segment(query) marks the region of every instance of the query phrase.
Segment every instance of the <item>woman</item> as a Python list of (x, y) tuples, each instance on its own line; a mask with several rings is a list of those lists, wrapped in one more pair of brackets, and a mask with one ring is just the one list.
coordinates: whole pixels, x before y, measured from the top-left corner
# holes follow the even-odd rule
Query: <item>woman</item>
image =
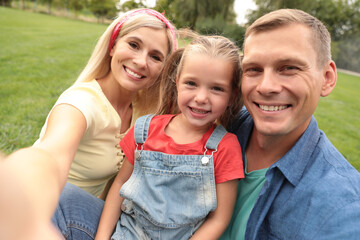
[(175, 31), (171, 23), (162, 15), (154, 10), (146, 9), (140, 9), (129, 12), (115, 20), (107, 29), (98, 42), (87, 65), (73, 86), (62, 94), (51, 111), (41, 132), (39, 140), (32, 147), (15, 152), (7, 160), (6, 167), (10, 170), (14, 170), (15, 178), (23, 192), (21, 194), (28, 198), (29, 207), (35, 211), (35, 219), (50, 219), (57, 204), (59, 195), (65, 184), (68, 177), (70, 181), (86, 190), (93, 195), (104, 197), (103, 191), (107, 181), (113, 177), (121, 166), (122, 158), (122, 152), (117, 144), (138, 116), (151, 112), (157, 107), (158, 95), (158, 78), (166, 59), (176, 47)]

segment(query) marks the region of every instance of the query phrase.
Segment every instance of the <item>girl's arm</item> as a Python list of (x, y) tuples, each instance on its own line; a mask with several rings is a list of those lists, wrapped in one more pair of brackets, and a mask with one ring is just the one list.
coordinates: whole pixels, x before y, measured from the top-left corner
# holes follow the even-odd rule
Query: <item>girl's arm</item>
[(231, 219), (233, 211), (234, 206), (236, 201), (237, 193), (238, 179), (234, 179), (229, 181), (218, 184), (216, 184), (217, 206), (214, 212), (209, 213), (205, 221), (195, 233), (191, 238), (192, 240), (203, 239), (218, 239), (225, 230)]
[(116, 225), (116, 224), (120, 217), (121, 213), (121, 205), (124, 199), (124, 198), (119, 195), (120, 190), (123, 184), (128, 180), (132, 173), (133, 169), (133, 165), (128, 161), (125, 156), (124, 162), (119, 172), (114, 180), (112, 185), (107, 195), (103, 211), (101, 215), (100, 221), (95, 240), (101, 240), (110, 239)]
[[(62, 104), (55, 107), (50, 114), (46, 131), (44, 136), (38, 145), (16, 151), (7, 158), (5, 158), (3, 168), (12, 173), (12, 179), (16, 179), (18, 187), (16, 192), (9, 193), (6, 197), (0, 193), (0, 198), (7, 202), (12, 206), (12, 201), (21, 201), (24, 210), (24, 214), (28, 214), (33, 221), (26, 223), (37, 228), (42, 223), (46, 222), (50, 225), (50, 220), (58, 203), (59, 196), (66, 182), (68, 173), (74, 156), (80, 141), (86, 129), (86, 122), (85, 118), (79, 110), (69, 105)], [(18, 224), (17, 229), (22, 229), (21, 223)], [(14, 209), (14, 216), (19, 209)], [(18, 199), (19, 193), (23, 198)], [(12, 223), (8, 223), (10, 229)]]

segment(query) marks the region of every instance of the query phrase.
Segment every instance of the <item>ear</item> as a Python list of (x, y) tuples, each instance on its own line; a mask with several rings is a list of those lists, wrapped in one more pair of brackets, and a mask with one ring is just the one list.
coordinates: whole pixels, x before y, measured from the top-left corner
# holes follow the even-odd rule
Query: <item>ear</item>
[(322, 97), (326, 97), (327, 96), (331, 93), (335, 86), (337, 81), (337, 73), (336, 66), (334, 62), (335, 61), (330, 61), (324, 69), (324, 81), (322, 86), (321, 95)]
[(115, 49), (114, 51), (115, 46), (116, 45), (114, 45), (109, 54), (112, 58), (114, 54)]

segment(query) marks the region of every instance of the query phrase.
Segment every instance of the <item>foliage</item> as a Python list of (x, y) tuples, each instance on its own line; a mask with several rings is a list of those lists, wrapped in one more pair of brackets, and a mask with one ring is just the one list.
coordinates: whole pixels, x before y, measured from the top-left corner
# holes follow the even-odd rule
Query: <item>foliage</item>
[(239, 46), (242, 45), (244, 28), (237, 25), (235, 21), (236, 15), (234, 11), (234, 0), (213, 1), (209, 0), (158, 0), (156, 4), (155, 9), (160, 12), (165, 12), (167, 17), (175, 24), (177, 28), (190, 28), (202, 34), (220, 34), (230, 38), (237, 42)]
[(332, 56), (338, 66), (350, 70), (359, 71), (360, 62), (359, 58), (360, 54), (359, 44), (360, 28), (360, 0), (294, 0), (290, 1), (286, 0), (254, 0), (257, 6), (257, 10), (252, 10), (247, 16), (250, 24), (261, 16), (269, 12), (277, 9), (286, 8), (300, 9), (316, 17), (326, 25), (332, 37), (333, 45)]
[(196, 26), (197, 31), (202, 34), (208, 35), (213, 34), (222, 35), (227, 37), (234, 41), (240, 48), (243, 42), (243, 37), (245, 32), (245, 28), (236, 24), (227, 24), (223, 21), (222, 20), (222, 16), (218, 14), (215, 18), (205, 18), (203, 21), (199, 22)]
[(161, 12), (164, 11), (170, 15), (170, 19), (172, 19), (178, 28), (187, 27), (195, 30), (197, 25), (200, 22), (208, 18), (214, 19), (218, 16), (224, 23), (234, 23), (236, 16), (233, 9), (234, 0), (213, 1), (211, 0), (158, 0), (156, 4), (155, 9)]
[(116, 0), (90, 0), (89, 8), (94, 14), (96, 16), (103, 21), (104, 19), (104, 17), (109, 18), (114, 18), (112, 17), (116, 16)]
[(1, 6), (8, 7), (12, 6), (11, 5), (11, 0), (1, 0)]
[(76, 12), (78, 12), (85, 8), (87, 3), (86, 0), (67, 0), (68, 4), (67, 8), (73, 9)]
[(142, 2), (144, 1), (140, 1), (131, 0), (127, 1), (120, 5), (119, 3), (117, 6), (120, 12), (126, 12), (132, 9), (140, 8), (144, 8), (146, 7), (144, 3)]

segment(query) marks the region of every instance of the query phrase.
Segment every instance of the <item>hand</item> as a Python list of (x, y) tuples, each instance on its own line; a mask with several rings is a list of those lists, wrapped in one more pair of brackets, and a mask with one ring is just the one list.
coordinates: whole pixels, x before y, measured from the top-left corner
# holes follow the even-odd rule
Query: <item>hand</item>
[(45, 219), (39, 216), (38, 212), (33, 209), (31, 203), (26, 196), (25, 190), (14, 172), (13, 168), (6, 165), (4, 161), (0, 159), (0, 234), (0, 239), (13, 240), (36, 240), (40, 239), (55, 240), (59, 240), (63, 239), (60, 234), (52, 224), (49, 219)]

